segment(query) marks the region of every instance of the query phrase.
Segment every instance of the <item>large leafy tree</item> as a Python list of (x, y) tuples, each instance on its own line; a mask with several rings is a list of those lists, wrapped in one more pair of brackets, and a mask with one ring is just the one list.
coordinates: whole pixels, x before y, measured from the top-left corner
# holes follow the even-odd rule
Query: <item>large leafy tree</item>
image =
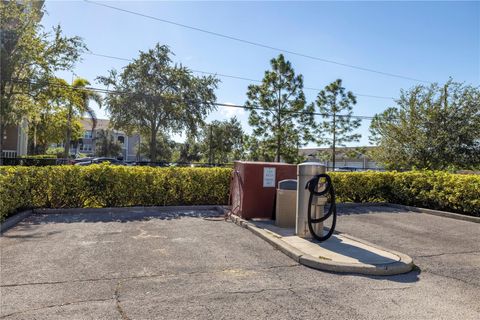
[(175, 150), (177, 146), (176, 142), (171, 139), (167, 134), (162, 133), (158, 133), (155, 141), (156, 141), (155, 149), (156, 153), (156, 157), (154, 158), (150, 155), (151, 149), (151, 144), (149, 141), (148, 137), (141, 139), (141, 143), (138, 148), (139, 154), (143, 155), (150, 159), (155, 159), (155, 162), (169, 162), (173, 160)]
[(140, 53), (139, 57), (125, 67), (119, 75), (114, 69), (105, 77), (98, 77), (99, 81), (116, 92), (107, 94), (106, 105), (110, 113), (112, 121), (115, 127), (130, 132), (134, 130), (148, 137), (150, 160), (157, 161), (157, 140), (158, 134), (182, 133), (186, 130), (195, 133), (209, 112), (215, 108), (214, 103), (216, 99), (214, 91), (219, 81), (213, 76), (203, 77), (194, 76), (191, 71), (181, 65), (173, 64), (171, 57), (173, 54), (167, 46), (157, 44), (153, 49)]
[[(7, 125), (16, 124), (29, 113), (28, 108), (32, 105), (31, 100), (35, 98), (39, 91), (45, 90), (48, 86), (49, 80), (57, 70), (71, 69), (75, 62), (79, 60), (81, 53), (86, 49), (80, 37), (67, 37), (63, 35), (60, 26), (55, 27), (51, 32), (45, 32), (40, 22), (43, 13), (43, 1), (0, 1), (0, 136), (2, 136)], [(0, 165), (1, 163), (1, 155), (3, 150), (2, 139), (0, 139)]]
[(240, 159), (242, 157), (243, 139), (244, 134), (240, 123), (236, 117), (230, 118), (232, 119), (222, 121), (216, 120), (205, 126), (201, 135), (201, 151), (204, 156), (204, 159), (210, 163), (225, 163)]
[(375, 160), (382, 163), (388, 168), (405, 169), (417, 168), (436, 169), (445, 169), (450, 167), (463, 168), (480, 167), (480, 88), (466, 85), (450, 80), (443, 87), (436, 84), (429, 86), (419, 85), (409, 90), (402, 90), (396, 106), (388, 109), (374, 117), (370, 127), (371, 141), (377, 145), (372, 154)]
[(356, 98), (352, 92), (346, 92), (341, 79), (338, 79), (325, 87), (318, 95), (316, 100), (316, 104), (323, 120), (318, 127), (319, 138), (317, 142), (321, 144), (327, 144), (332, 148), (331, 157), (333, 168), (335, 167), (336, 146), (343, 146), (348, 142), (359, 141), (361, 134), (351, 133), (361, 125), (361, 120), (357, 119), (352, 119), (353, 107), (356, 103)]
[(265, 72), (261, 85), (252, 85), (248, 87), (246, 107), (250, 110), (249, 123), (253, 128), (253, 134), (262, 142), (269, 154), (267, 158), (273, 158), (278, 162), (282, 160), (293, 163), (298, 157), (298, 149), (312, 139), (311, 130), (313, 123), (313, 105), (307, 105), (303, 89), (303, 76), (296, 74), (290, 62), (286, 60), (281, 53), (277, 58), (271, 60), (271, 70)]
[[(67, 110), (63, 108), (54, 107), (44, 109), (33, 119), (31, 119), (29, 126), (29, 142), (30, 154), (42, 154), (46, 152), (50, 144), (54, 143), (57, 144), (64, 142), (65, 137), (65, 133), (67, 129)], [(78, 141), (81, 137), (83, 133), (83, 127), (77, 116), (70, 120), (71, 136), (71, 141)]]
[(49, 143), (65, 143), (67, 131), (69, 133), (70, 141), (78, 141), (82, 132), (82, 126), (79, 120), (87, 112), (92, 118), (95, 125), (95, 114), (88, 104), (89, 99), (94, 98), (98, 103), (100, 98), (98, 94), (84, 87), (89, 83), (84, 79), (76, 79), (72, 85), (68, 84), (64, 79), (54, 77), (48, 80), (48, 84), (45, 89), (37, 92), (33, 99), (27, 99), (24, 104), (31, 104), (28, 108), (29, 112), (28, 116), (29, 122), (29, 139), (30, 153), (37, 154), (45, 151)]

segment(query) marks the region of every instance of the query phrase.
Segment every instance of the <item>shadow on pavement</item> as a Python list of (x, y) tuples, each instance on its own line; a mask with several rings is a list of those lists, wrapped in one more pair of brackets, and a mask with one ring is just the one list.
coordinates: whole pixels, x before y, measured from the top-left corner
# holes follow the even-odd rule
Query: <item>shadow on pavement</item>
[(410, 213), (414, 213), (403, 209), (386, 206), (382, 206), (378, 205), (378, 206), (373, 205), (365, 206), (351, 206), (353, 205), (339, 203), (337, 206), (337, 214), (340, 216), (358, 214), (367, 214), (384, 213), (401, 214)]
[(81, 222), (86, 223), (109, 222), (119, 222), (123, 223), (131, 221), (144, 221), (154, 219), (167, 220), (180, 219), (185, 217), (208, 218), (217, 218), (224, 217), (214, 210), (185, 210), (149, 212), (145, 212), (140, 210), (136, 212), (133, 208), (132, 211), (115, 212), (114, 210), (106, 212), (71, 213), (54, 213), (42, 214), (40, 213), (34, 214), (21, 222), (16, 228), (21, 228), (30, 225), (53, 223), (77, 223)]

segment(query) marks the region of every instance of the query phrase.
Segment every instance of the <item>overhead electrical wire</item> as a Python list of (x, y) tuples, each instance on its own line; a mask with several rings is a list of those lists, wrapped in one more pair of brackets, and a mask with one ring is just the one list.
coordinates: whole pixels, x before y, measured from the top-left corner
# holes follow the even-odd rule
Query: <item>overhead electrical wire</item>
[(85, 2), (119, 11), (165, 23), (196, 31), (215, 36), (250, 45), (298, 56), (322, 62), (359, 70), (386, 76), (430, 84), (432, 82), (411, 77), (373, 69), (351, 64), (344, 63), (333, 60), (315, 56), (299, 52), (276, 47), (261, 43), (240, 38), (233, 36), (196, 27), (176, 22), (129, 10), (103, 3), (88, 0), (84, 0)]
[[(88, 86), (89, 87), (75, 87), (71, 85), (67, 84), (55, 83), (47, 83), (51, 86), (69, 88), (75, 90), (88, 90), (100, 93), (107, 94), (131, 94), (127, 92), (105, 89)], [(236, 108), (240, 108), (246, 110), (254, 109), (261, 111), (270, 111), (261, 107), (248, 107), (244, 105), (238, 105), (227, 103), (210, 102), (212, 103), (210, 104), (221, 107)], [(347, 115), (337, 114), (334, 116), (341, 118), (352, 118), (364, 120), (371, 120), (375, 117), (370, 116), (356, 115)], [(331, 114), (314, 112), (299, 111), (301, 112), (290, 112), (293, 114), (301, 114), (317, 116), (328, 117), (332, 117), (335, 115)], [(39, 82), (25, 79), (18, 79), (13, 82), (28, 84), (32, 85), (35, 84), (39, 84)], [(145, 97), (149, 95), (144, 94)]]
[[(204, 71), (192, 69), (188, 69), (195, 73), (207, 74), (221, 77), (230, 78), (258, 83), (262, 83), (262, 81), (257, 79), (253, 79), (239, 76), (223, 74), (219, 73)], [(113, 59), (130, 62), (134, 60), (131, 59), (114, 56), (96, 53), (88, 50), (87, 54), (106, 58)], [(392, 97), (373, 95), (368, 94), (354, 93), (357, 96), (374, 98), (381, 99), (394, 100), (394, 98)], [(305, 87), (302, 89), (319, 92), (323, 89), (309, 87)]]

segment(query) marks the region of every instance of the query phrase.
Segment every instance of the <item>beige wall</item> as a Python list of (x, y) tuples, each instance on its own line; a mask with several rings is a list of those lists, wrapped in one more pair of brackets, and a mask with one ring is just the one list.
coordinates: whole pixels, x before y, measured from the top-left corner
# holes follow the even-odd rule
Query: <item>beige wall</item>
[[(16, 156), (27, 155), (27, 145), (28, 141), (27, 128), (27, 121), (23, 121), (17, 126), (7, 126), (5, 133), (1, 138), (3, 139), (3, 144), (4, 156), (11, 157)], [(16, 154), (11, 154), (13, 150)]]
[(2, 138), (3, 138), (3, 149), (6, 150), (17, 150), (18, 134), (18, 127), (16, 126), (7, 126), (6, 131)]

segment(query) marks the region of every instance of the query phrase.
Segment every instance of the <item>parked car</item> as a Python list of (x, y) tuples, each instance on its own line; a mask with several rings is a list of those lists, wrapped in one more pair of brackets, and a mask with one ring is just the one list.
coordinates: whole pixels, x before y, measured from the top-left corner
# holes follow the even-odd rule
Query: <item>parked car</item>
[(134, 166), (143, 166), (160, 167), (167, 167), (171, 165), (167, 162), (160, 161), (160, 162), (139, 161), (137, 161), (132, 164)]
[(346, 167), (339, 167), (335, 169), (335, 171), (340, 172), (351, 172), (358, 171), (362, 168), (352, 167), (344, 166)]
[(94, 164), (98, 164), (108, 162), (111, 164), (116, 165), (123, 165), (123, 162), (115, 158), (103, 157), (98, 157), (96, 158), (92, 158), (92, 159), (81, 162), (74, 163), (76, 164), (74, 165), (84, 166)]
[(70, 160), (69, 159), (69, 163), (73, 165), (80, 162), (86, 162), (90, 161), (94, 159), (93, 157), (84, 157), (82, 158), (78, 158)]

